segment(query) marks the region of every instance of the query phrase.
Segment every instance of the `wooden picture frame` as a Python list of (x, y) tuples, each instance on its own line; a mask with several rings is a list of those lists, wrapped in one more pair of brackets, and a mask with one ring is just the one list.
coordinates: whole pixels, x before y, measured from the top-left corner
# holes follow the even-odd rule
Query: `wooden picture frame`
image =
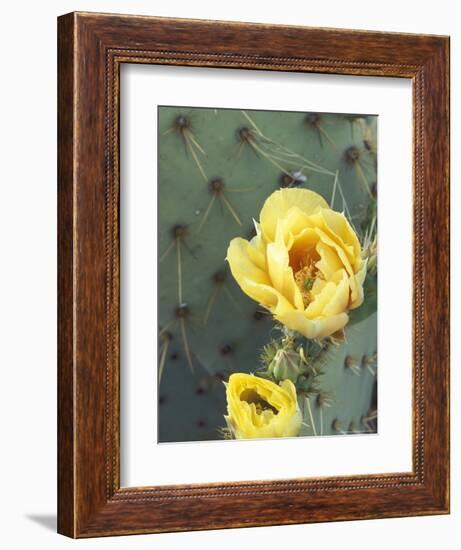
[[(59, 316), (58, 343), (58, 532), (71, 537), (84, 537), (422, 515), (449, 513), (449, 37), (114, 15), (71, 13), (58, 19), (58, 60), (59, 82), (58, 105), (58, 267)], [(392, 474), (174, 486), (120, 488), (119, 353), (119, 71), (122, 63), (137, 63), (361, 75), (412, 78), (414, 117), (413, 179), (414, 183), (413, 356), (413, 470)]]

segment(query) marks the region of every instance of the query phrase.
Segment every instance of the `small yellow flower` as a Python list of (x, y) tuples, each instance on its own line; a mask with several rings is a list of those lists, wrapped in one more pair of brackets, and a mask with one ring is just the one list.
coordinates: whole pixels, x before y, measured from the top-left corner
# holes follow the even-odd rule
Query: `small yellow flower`
[(312, 191), (304, 189), (282, 189), (273, 193), (266, 201), (260, 213), (260, 223), (256, 223), (256, 236), (250, 241), (240, 238), (233, 239), (228, 247), (227, 258), (234, 278), (245, 293), (270, 311), (275, 319), (290, 329), (299, 332), (308, 338), (325, 338), (344, 328), (348, 321), (348, 311), (361, 305), (363, 301), (363, 282), (366, 274), (367, 262), (363, 260), (361, 246), (356, 234), (343, 214), (332, 210), (321, 196)]
[(279, 386), (271, 381), (252, 375), (240, 373), (235, 373), (230, 376), (226, 389), (228, 409), (228, 414), (225, 418), (229, 428), (236, 439), (288, 437), (297, 436), (301, 428), (302, 416), (298, 406), (295, 387), (290, 380), (284, 380)]

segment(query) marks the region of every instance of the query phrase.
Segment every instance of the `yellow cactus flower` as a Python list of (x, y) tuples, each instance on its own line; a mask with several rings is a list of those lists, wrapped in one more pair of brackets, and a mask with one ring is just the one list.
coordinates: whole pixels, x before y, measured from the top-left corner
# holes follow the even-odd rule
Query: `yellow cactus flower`
[(228, 408), (228, 414), (225, 418), (229, 428), (236, 439), (291, 437), (298, 435), (301, 427), (302, 416), (298, 406), (295, 387), (290, 380), (284, 380), (279, 386), (273, 382), (253, 375), (241, 373), (234, 373), (230, 377), (226, 387), (226, 392)]
[(367, 264), (362, 258), (361, 246), (356, 234), (344, 215), (331, 209), (319, 194), (305, 189), (280, 189), (267, 198), (260, 214), (260, 223), (255, 223), (257, 235), (250, 241), (238, 237), (231, 241), (227, 253), (227, 259), (234, 278), (245, 293), (271, 312), (277, 321), (311, 339), (319, 339), (330, 336), (344, 328), (349, 319), (347, 312), (361, 305), (363, 301), (363, 283), (366, 274)]

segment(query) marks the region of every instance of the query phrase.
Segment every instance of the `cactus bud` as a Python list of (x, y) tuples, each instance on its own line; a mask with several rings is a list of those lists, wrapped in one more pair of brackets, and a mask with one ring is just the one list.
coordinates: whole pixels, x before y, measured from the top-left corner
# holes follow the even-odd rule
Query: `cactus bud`
[(268, 372), (271, 373), (271, 365), (277, 352), (278, 347), (275, 342), (271, 342), (264, 346), (260, 359), (263, 366), (267, 368)]
[(291, 380), (295, 384), (300, 373), (300, 366), (301, 360), (300, 356), (296, 351), (290, 350), (279, 349), (276, 353), (273, 360), (270, 365), (269, 368), (275, 380), (280, 381), (287, 379)]

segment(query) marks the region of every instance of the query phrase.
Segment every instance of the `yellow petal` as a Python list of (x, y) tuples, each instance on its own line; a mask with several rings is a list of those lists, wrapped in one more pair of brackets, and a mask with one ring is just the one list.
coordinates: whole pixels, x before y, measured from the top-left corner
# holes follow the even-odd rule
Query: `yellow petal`
[(337, 285), (329, 280), (323, 287), (319, 294), (315, 295), (312, 288), (313, 300), (306, 309), (305, 313), (307, 318), (311, 319), (315, 319), (323, 315), (324, 309), (330, 302), (333, 298), (336, 292)]
[(282, 381), (280, 385), (286, 392), (290, 394), (292, 399), (295, 400), (297, 399), (296, 389), (292, 381), (288, 379), (287, 379), (283, 381)]
[(265, 252), (265, 245), (260, 229), (259, 224), (255, 223), (256, 234), (250, 241), (252, 248), (250, 252), (252, 259), (257, 266), (264, 270), (266, 269)]
[(313, 216), (317, 220), (316, 225), (322, 229), (340, 248), (344, 250), (347, 255), (349, 260), (356, 270), (361, 257), (361, 246), (356, 234), (344, 214), (328, 209), (322, 209)]
[(321, 318), (336, 315), (345, 311), (348, 307), (350, 292), (349, 278), (343, 268), (336, 273), (332, 281), (328, 281), (320, 290), (318, 287), (312, 289), (313, 300), (306, 309), (305, 314), (310, 319)]
[(316, 262), (316, 266), (323, 275), (323, 277), (327, 280), (331, 279), (334, 275), (336, 273), (342, 268), (342, 264), (337, 253), (335, 249), (328, 246), (320, 240), (316, 247), (316, 249), (320, 257), (320, 260)]
[(308, 319), (303, 312), (296, 310), (288, 311), (276, 316), (276, 319), (289, 328), (302, 334), (307, 338), (314, 339), (320, 339), (329, 336), (342, 329), (348, 322), (348, 315), (344, 313), (322, 319)]
[(285, 218), (289, 210), (294, 207), (300, 210), (301, 213), (309, 215), (314, 213), (318, 207), (328, 208), (326, 201), (318, 194), (312, 191), (304, 189), (280, 189), (270, 195), (264, 204), (260, 214), (260, 222), (263, 235), (267, 241), (273, 241), (275, 237), (278, 220)]
[(328, 303), (324, 305), (322, 313), (324, 317), (333, 316), (346, 311), (348, 307), (350, 296), (350, 288), (349, 279), (345, 271), (341, 270), (338, 274), (342, 274), (342, 278), (336, 285), (335, 291), (333, 295), (330, 299)]
[[(266, 264), (260, 252), (246, 240), (241, 238), (235, 238), (230, 242), (227, 253), (227, 258), (232, 274), (239, 285), (243, 288), (243, 283), (248, 280), (258, 284), (270, 285), (270, 279), (266, 271), (261, 266)], [(259, 298), (249, 295), (255, 299)]]
[(288, 251), (282, 239), (278, 238), (276, 242), (267, 244), (267, 263), (269, 275), (271, 280), (272, 286), (292, 304), (296, 307), (303, 308), (303, 302), (301, 293), (295, 281), (292, 268), (289, 264), (290, 260)]
[(321, 241), (335, 251), (343, 266), (350, 276), (354, 274), (354, 270), (349, 259), (348, 255), (344, 249), (332, 239), (331, 239), (329, 235), (319, 228), (316, 228), (316, 231)]
[(272, 312), (292, 310), (294, 307), (284, 296), (270, 285), (266, 284), (259, 284), (245, 278), (242, 278), (237, 281), (242, 290), (250, 297)]
[(359, 271), (357, 273), (354, 278), (351, 278), (350, 287), (351, 285), (351, 295), (349, 307), (350, 309), (354, 309), (360, 306), (363, 302), (364, 297), (363, 288), (363, 283), (365, 279), (367, 271), (367, 261), (363, 261)]

